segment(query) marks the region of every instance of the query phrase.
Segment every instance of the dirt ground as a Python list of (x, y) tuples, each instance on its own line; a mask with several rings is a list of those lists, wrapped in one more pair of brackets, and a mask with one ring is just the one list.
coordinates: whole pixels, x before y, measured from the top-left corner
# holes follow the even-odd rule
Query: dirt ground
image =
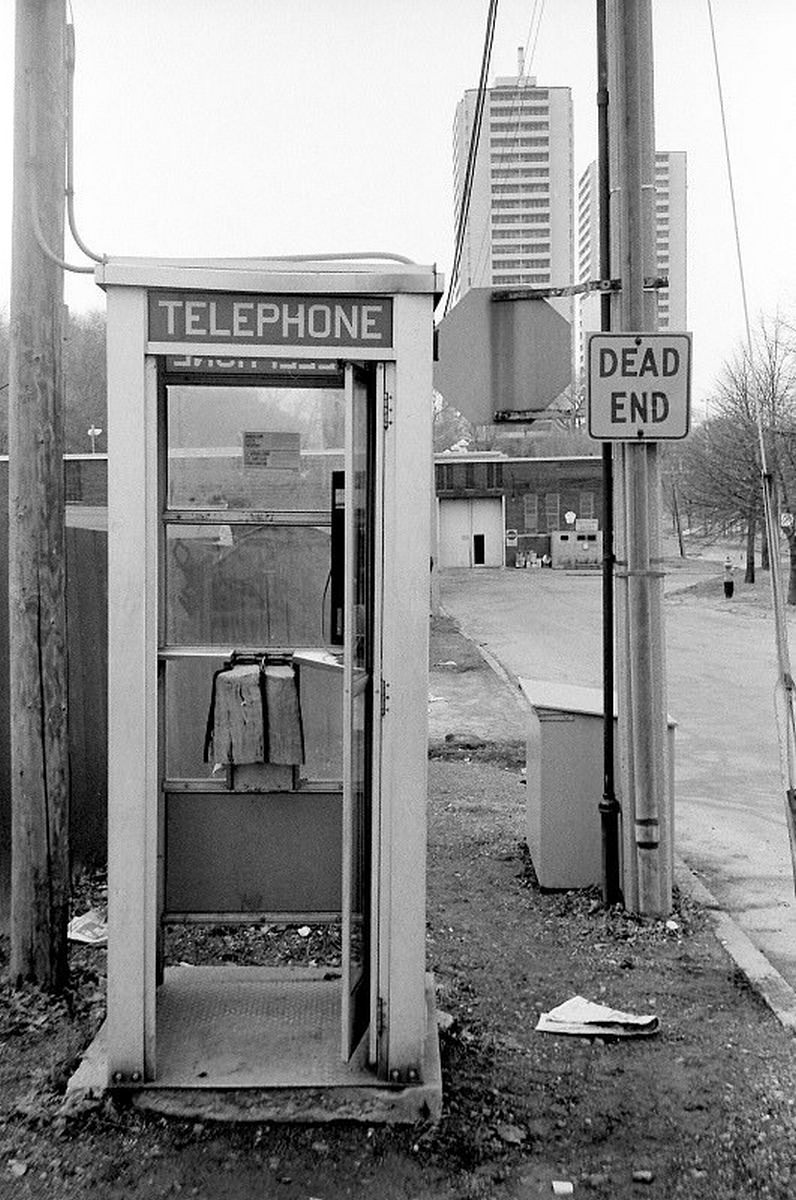
[[(523, 840), (524, 782), (516, 745), (459, 745), (437, 746), (430, 767), (428, 959), (437, 983), (445, 1093), (441, 1123), (402, 1128), (343, 1125), (234, 1127), (150, 1118), (103, 1102), (67, 1117), (60, 1109), (67, 1077), (103, 1012), (104, 951), (74, 947), (72, 991), (60, 1000), (2, 989), (0, 1013), (0, 1197), (56, 1199), (189, 1196), (209, 1200), (398, 1200), (529, 1200), (554, 1195), (553, 1182), (572, 1183), (574, 1195), (620, 1200), (645, 1196), (662, 1200), (742, 1200), (796, 1196), (796, 1061), (793, 1040), (750, 989), (717, 942), (707, 913), (680, 901), (672, 922), (642, 922), (603, 908), (596, 892), (544, 894), (538, 888)], [(569, 1038), (535, 1032), (538, 1015), (575, 994), (661, 1019), (657, 1037), (621, 1041)], [(479, 670), (483, 664), (449, 622), (436, 622), (431, 661), (455, 661), (460, 670)], [(87, 884), (95, 899), (100, 880)]]

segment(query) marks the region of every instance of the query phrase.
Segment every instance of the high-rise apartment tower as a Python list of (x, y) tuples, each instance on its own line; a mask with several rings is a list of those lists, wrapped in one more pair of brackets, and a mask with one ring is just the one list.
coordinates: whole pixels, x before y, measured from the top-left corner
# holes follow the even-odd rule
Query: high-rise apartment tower
[[(562, 286), (572, 284), (574, 256), (574, 183), (573, 128), (571, 88), (538, 86), (534, 77), (522, 74), (522, 53), (520, 49), (517, 76), (498, 78), (487, 92), (474, 173), (457, 290), (459, 298), (471, 287)], [(454, 126), (454, 194), (457, 227), (462, 206), (468, 153), (476, 113), (477, 89), (467, 91), (457, 107)], [(569, 299), (554, 302), (559, 311), (571, 321), (572, 305)]]
[[(658, 152), (655, 156), (656, 274), (668, 278), (668, 287), (658, 291), (658, 330), (682, 331), (687, 330), (686, 294), (686, 153), (682, 151)], [(578, 192), (578, 278), (580, 282), (599, 279), (599, 200), (597, 163), (592, 161), (580, 177)], [(584, 294), (579, 307), (580, 367), (584, 368), (585, 334), (600, 329), (600, 298), (598, 293)]]

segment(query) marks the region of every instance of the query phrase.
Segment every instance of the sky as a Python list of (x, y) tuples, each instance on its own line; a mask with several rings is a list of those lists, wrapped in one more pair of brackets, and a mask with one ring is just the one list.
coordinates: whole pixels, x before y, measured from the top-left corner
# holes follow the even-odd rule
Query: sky
[[(78, 45), (75, 90), (75, 185), (78, 232), (97, 253), (170, 257), (257, 256), (375, 250), (398, 252), (449, 273), (453, 254), (452, 125), (457, 100), (478, 83), (488, 0), (103, 0), (69, 0)], [(796, 78), (791, 59), (796, 37), (796, 4), (789, 0), (713, 0), (750, 313), (753, 325), (761, 314), (796, 316)], [(688, 326), (693, 335), (693, 414), (698, 417), (724, 362), (743, 342), (744, 322), (706, 0), (654, 0), (656, 148), (688, 152)], [(595, 0), (499, 0), (490, 77), (516, 74), (517, 47), (536, 43), (530, 70), (540, 85), (570, 86), (573, 93), (576, 179), (596, 153)], [(12, 0), (0, 4), (0, 180), (0, 306), (8, 307), (10, 271), (14, 53)], [(66, 300), (73, 309), (103, 308), (104, 297), (90, 277), (67, 275)], [(68, 260), (86, 264), (76, 248), (67, 248)]]

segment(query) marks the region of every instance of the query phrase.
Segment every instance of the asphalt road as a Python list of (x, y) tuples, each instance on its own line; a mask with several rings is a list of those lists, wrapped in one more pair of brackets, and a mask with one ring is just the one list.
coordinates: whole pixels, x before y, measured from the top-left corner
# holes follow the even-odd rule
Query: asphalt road
[[(674, 568), (665, 580), (667, 708), (676, 721), (675, 847), (677, 853), (704, 882), (779, 971), (796, 987), (796, 907), (780, 774), (774, 703), (776, 664), (773, 622), (762, 608), (698, 595), (683, 589), (704, 576), (705, 564), (694, 564), (695, 574)], [(459, 621), (464, 632), (487, 648), (513, 676), (600, 687), (602, 681), (600, 576), (553, 571), (463, 570), (440, 573), (440, 597), (443, 607)]]

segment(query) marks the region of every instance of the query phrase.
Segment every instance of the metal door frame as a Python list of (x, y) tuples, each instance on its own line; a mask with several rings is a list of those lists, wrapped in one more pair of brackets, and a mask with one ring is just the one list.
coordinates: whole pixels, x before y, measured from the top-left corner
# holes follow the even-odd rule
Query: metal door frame
[[(372, 405), (372, 446), (366, 452), (371, 456), (369, 490), (373, 511), (370, 515), (372, 544), (370, 553), (371, 593), (370, 631), (372, 639), (370, 676), (362, 682), (370, 691), (370, 746), (366, 750), (366, 769), (370, 776), (367, 801), (370, 805), (370, 834), (366, 850), (369, 870), (367, 905), (367, 958), (363, 986), (367, 986), (368, 1061), (375, 1065), (378, 1057), (378, 985), (379, 940), (378, 936), (380, 795), (381, 699), (381, 652), (383, 565), (384, 426), (378, 415), (383, 411), (385, 366), (377, 363), (372, 378), (365, 376), (362, 382), (367, 390), (366, 402)], [(352, 657), (349, 648), (353, 646), (354, 618), (352, 599), (354, 563), (353, 552), (355, 533), (353, 494), (354, 461), (353, 432), (354, 391), (361, 368), (353, 360), (345, 363), (346, 418), (345, 473), (346, 516), (346, 552), (344, 610), (344, 657), (343, 838), (341, 961), (341, 1053), (346, 1062), (356, 1049), (355, 1014), (353, 1010), (350, 947), (352, 915), (352, 871), (354, 867), (351, 720), (355, 688)]]

